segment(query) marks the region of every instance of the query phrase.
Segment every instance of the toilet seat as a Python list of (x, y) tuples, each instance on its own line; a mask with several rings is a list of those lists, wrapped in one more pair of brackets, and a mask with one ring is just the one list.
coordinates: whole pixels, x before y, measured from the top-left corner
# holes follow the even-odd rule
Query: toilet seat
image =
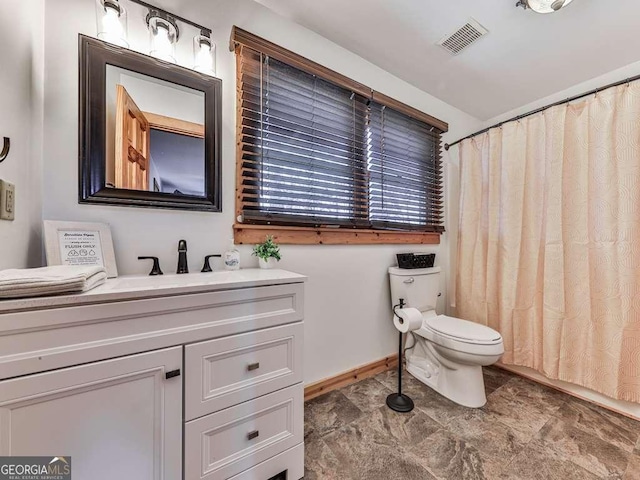
[(453, 317), (449, 317), (445, 315), (437, 315), (432, 311), (423, 313), (423, 327), (413, 332), (443, 348), (473, 355), (487, 356), (502, 355), (504, 351), (503, 339), (499, 333), (489, 327)]
[(435, 333), (453, 340), (478, 345), (492, 345), (502, 342), (502, 337), (498, 332), (486, 326), (457, 318), (444, 315), (430, 316), (423, 315), (423, 326), (431, 330)]

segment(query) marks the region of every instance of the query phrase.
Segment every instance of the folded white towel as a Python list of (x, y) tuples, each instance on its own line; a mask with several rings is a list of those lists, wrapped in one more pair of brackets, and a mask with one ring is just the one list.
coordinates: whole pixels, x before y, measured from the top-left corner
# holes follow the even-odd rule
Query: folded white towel
[(26, 269), (13, 269), (0, 271), (0, 298), (21, 298), (88, 291), (105, 282), (107, 277), (105, 268), (101, 266), (51, 266), (42, 268)]

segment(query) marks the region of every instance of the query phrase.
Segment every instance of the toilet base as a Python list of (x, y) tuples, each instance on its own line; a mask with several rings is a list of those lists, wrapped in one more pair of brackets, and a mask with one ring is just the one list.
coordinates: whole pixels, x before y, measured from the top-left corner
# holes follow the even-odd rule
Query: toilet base
[(458, 404), (470, 408), (480, 408), (486, 404), (486, 398), (483, 375), (481, 366), (461, 365), (454, 365), (450, 368), (444, 365), (436, 359), (434, 354), (424, 351), (425, 355), (420, 355), (421, 351), (407, 355), (407, 371), (417, 379), (440, 394)]

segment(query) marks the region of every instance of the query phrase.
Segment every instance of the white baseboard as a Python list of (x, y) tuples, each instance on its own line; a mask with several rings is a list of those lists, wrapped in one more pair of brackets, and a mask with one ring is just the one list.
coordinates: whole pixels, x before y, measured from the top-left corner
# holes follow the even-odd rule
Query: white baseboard
[(613, 399), (602, 394), (581, 386), (558, 380), (549, 379), (538, 372), (530, 368), (510, 365), (497, 364), (496, 366), (556, 389), (568, 394), (596, 404), (602, 407), (635, 419), (640, 421), (640, 404), (619, 400)]

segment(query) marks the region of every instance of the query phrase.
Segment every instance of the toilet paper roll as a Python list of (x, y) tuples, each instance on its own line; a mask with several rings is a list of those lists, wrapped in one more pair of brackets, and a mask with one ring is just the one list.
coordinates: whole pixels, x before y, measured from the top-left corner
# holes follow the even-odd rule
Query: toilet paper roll
[(417, 308), (401, 308), (399, 309), (395, 309), (394, 322), (395, 326), (400, 332), (405, 333), (419, 329), (422, 325), (423, 319), (422, 314)]

